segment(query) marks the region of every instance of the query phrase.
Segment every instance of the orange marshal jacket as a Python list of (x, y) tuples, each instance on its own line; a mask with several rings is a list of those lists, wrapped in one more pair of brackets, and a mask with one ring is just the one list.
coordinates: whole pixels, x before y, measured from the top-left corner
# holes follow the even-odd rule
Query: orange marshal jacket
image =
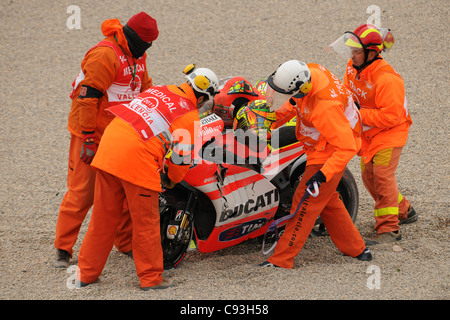
[[(164, 160), (171, 144), (168, 138), (169, 134), (164, 132), (144, 141), (132, 125), (118, 117), (111, 122), (105, 131), (91, 166), (107, 172), (121, 179), (154, 191), (161, 192), (160, 172), (165, 162), (168, 166), (167, 173), (169, 178), (176, 183), (182, 181), (190, 166), (190, 159), (196, 138), (199, 131), (199, 114), (197, 109), (187, 111), (170, 123), (169, 129), (173, 144), (172, 154), (171, 158)], [(197, 100), (191, 87), (186, 83), (178, 87), (174, 85), (165, 86), (173, 93), (173, 97), (180, 96), (188, 99), (197, 107)], [(182, 137), (172, 134), (178, 129), (184, 133)], [(186, 159), (180, 166), (180, 161), (174, 161), (182, 158)], [(176, 108), (183, 108), (181, 105)]]
[[(308, 64), (311, 74), (311, 80), (312, 88), (308, 95), (300, 99), (292, 98), (276, 111), (277, 122), (274, 127), (279, 127), (297, 115), (296, 134), (297, 139), (305, 144), (308, 165), (315, 164), (323, 164), (322, 171), (328, 181), (337, 173), (343, 171), (350, 160), (358, 151), (361, 145), (360, 135), (362, 130), (360, 116), (349, 91), (345, 87), (338, 78), (325, 68), (317, 64)], [(293, 99), (295, 105), (290, 104)]]
[(369, 162), (378, 151), (388, 148), (404, 146), (407, 140), (408, 134), (412, 121), (408, 110), (403, 79), (383, 58), (375, 61), (367, 67), (357, 76), (357, 70), (353, 68), (351, 59), (349, 62), (344, 77), (344, 84), (353, 93), (361, 107), (360, 112), (363, 124), (362, 147), (359, 154), (365, 163)]
[[(74, 89), (71, 95), (72, 101), (72, 106), (69, 114), (68, 123), (68, 128), (71, 133), (77, 136), (82, 137), (81, 131), (96, 131), (98, 140), (102, 137), (103, 132), (114, 116), (105, 110), (109, 105), (107, 90), (122, 76), (121, 82), (127, 81), (131, 82), (132, 78), (132, 74), (128, 71), (126, 77), (118, 72), (125, 68), (129, 71), (128, 61), (133, 68), (135, 61), (129, 50), (126, 38), (122, 30), (122, 26), (118, 19), (111, 19), (103, 22), (101, 28), (103, 33), (106, 37), (101, 43), (88, 51), (81, 63), (81, 70), (84, 78), (74, 86)], [(152, 80), (148, 75), (146, 63), (146, 53), (145, 55), (136, 61), (137, 64), (141, 63), (141, 66), (136, 68), (137, 79), (140, 80), (140, 93), (152, 86)], [(100, 98), (79, 98), (81, 88), (83, 85), (91, 87), (100, 91), (104, 95)], [(119, 61), (118, 57), (115, 50), (108, 46), (100, 45), (106, 41), (110, 43), (123, 54), (122, 50), (117, 45), (122, 47), (128, 60)]]

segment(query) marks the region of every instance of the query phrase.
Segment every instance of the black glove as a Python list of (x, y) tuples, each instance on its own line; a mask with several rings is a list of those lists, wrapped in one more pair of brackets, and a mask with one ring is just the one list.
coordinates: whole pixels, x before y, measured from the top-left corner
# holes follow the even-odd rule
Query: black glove
[(167, 189), (171, 189), (177, 184), (170, 180), (170, 179), (166, 173), (160, 173), (161, 183), (163, 188)]
[(313, 185), (314, 181), (315, 183), (316, 181), (319, 188), (322, 183), (326, 182), (326, 178), (324, 174), (319, 170), (306, 182), (306, 186)]

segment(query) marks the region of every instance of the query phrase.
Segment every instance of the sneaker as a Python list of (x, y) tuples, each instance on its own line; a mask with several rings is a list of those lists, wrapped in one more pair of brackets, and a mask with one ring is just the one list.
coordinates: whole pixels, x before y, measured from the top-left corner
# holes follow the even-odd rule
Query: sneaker
[(280, 268), (280, 267), (273, 264), (268, 261), (266, 261), (262, 263), (256, 266), (260, 267), (271, 267)]
[(394, 242), (399, 241), (403, 238), (402, 237), (400, 230), (396, 231), (390, 232), (387, 232), (379, 234), (374, 238), (372, 239), (366, 240), (366, 245), (373, 245), (385, 243), (390, 243)]
[(399, 221), (399, 225), (404, 224), (408, 224), (414, 222), (418, 220), (418, 215), (417, 213), (411, 205), (407, 213), (407, 217), (402, 219), (400, 217)]
[(144, 287), (140, 288), (144, 291), (155, 290), (161, 289), (165, 289), (173, 286), (173, 281), (167, 279), (163, 279), (162, 282), (154, 286)]
[(67, 251), (61, 249), (57, 249), (55, 259), (53, 263), (53, 266), (57, 268), (67, 268), (69, 265), (69, 263), (71, 256)]
[(366, 247), (361, 254), (355, 257), (356, 258), (361, 261), (372, 261), (372, 255), (369, 249), (369, 248)]

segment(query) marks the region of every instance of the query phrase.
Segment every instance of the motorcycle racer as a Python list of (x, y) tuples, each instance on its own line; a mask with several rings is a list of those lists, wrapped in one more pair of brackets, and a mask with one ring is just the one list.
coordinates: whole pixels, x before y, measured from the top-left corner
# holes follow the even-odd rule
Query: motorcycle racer
[(304, 202), (296, 213), (294, 217), (288, 220), (285, 229), (272, 256), (259, 266), (274, 266), (286, 268), (293, 268), (295, 256), (299, 253), (310, 233), (319, 214), (333, 241), (342, 253), (369, 262), (372, 256), (339, 197), (336, 189), (348, 162), (359, 151), (361, 140), (361, 122), (359, 113), (350, 94), (336, 76), (321, 65), (311, 63), (307, 64), (297, 60), (291, 60), (282, 64), (268, 79), (266, 98), (276, 115), (275, 128), (279, 127), (297, 115), (296, 138), (305, 144), (305, 151), (307, 155), (306, 169), (295, 192), (291, 208), (291, 214), (295, 212), (307, 186), (316, 183), (320, 186), (319, 195)]

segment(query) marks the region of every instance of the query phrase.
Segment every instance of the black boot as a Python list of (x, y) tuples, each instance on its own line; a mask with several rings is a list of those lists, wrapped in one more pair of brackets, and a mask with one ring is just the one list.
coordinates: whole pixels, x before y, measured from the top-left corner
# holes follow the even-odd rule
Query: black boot
[(71, 256), (67, 251), (61, 249), (57, 249), (55, 259), (53, 263), (53, 266), (57, 268), (67, 268), (69, 265), (69, 263)]

